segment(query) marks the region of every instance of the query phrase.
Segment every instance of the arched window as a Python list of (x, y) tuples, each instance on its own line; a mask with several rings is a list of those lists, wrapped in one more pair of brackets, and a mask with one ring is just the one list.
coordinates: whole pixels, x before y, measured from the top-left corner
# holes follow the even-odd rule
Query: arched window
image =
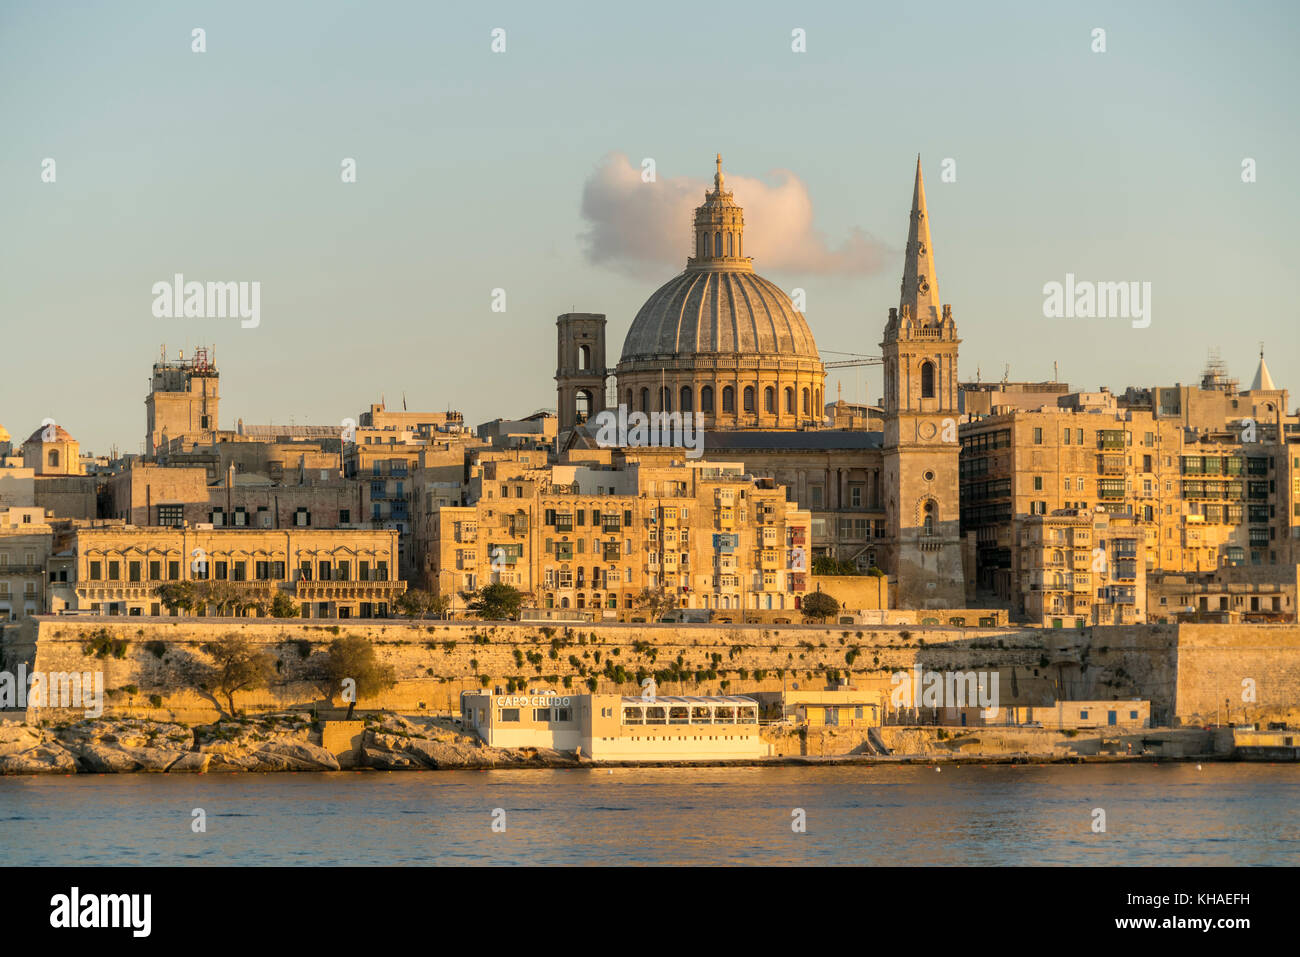
[(744, 388), (743, 395), (744, 411), (751, 413), (755, 411), (755, 392), (753, 386), (748, 386)]
[(579, 423), (586, 421), (591, 413), (593, 402), (592, 395), (589, 390), (579, 390), (576, 394), (576, 418)]
[(579, 348), (579, 370), (589, 370), (591, 367), (591, 349), (589, 345), (581, 345)]
[(776, 414), (776, 408), (775, 389), (770, 386), (765, 388), (764, 393), (764, 412), (771, 414)]
[(714, 410), (714, 392), (711, 386), (706, 385), (702, 387), (700, 391), (701, 403), (701, 412), (712, 414)]
[(722, 257), (722, 242), (721, 233), (714, 232), (714, 256), (718, 257)]
[(796, 412), (795, 395), (793, 387), (786, 387), (785, 392), (785, 412), (793, 416)]
[(642, 387), (640, 394), (641, 411), (646, 413), (650, 412), (650, 396), (649, 389)]
[(726, 255), (730, 257), (733, 255), (733, 236), (729, 231), (726, 235)]
[(802, 390), (802, 413), (805, 417), (811, 414), (811, 400), (810, 391), (807, 387)]
[(822, 394), (820, 388), (814, 391), (814, 413), (820, 420), (824, 415), (824, 411), (822, 403)]
[(722, 394), (722, 411), (725, 413), (735, 413), (734, 390), (732, 386), (724, 386)]
[(922, 398), (935, 398), (935, 368), (933, 363), (929, 361), (924, 361), (921, 367), (921, 394)]
[(626, 396), (625, 405), (630, 412), (633, 408), (633, 391), (629, 388), (626, 392)]
[(698, 241), (698, 247), (697, 256), (704, 259), (707, 255), (707, 244), (708, 240), (707, 233), (702, 232), (699, 236)]
[(693, 400), (692, 391), (689, 386), (683, 386), (680, 390), (680, 410), (683, 412), (689, 412), (693, 411)]
[(57, 450), (50, 450), (48, 454), (48, 465), (51, 467), (58, 467), (59, 463), (59, 454)]
[(672, 412), (671, 389), (667, 387), (661, 387), (659, 397), (659, 401), (660, 411), (667, 412)]
[(927, 501), (923, 508), (923, 530), (925, 536), (933, 536), (935, 532), (935, 507), (933, 501)]

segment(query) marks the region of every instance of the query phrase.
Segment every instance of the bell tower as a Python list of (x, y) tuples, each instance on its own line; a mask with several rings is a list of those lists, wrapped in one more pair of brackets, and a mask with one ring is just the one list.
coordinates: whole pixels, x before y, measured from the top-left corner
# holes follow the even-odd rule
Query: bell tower
[(960, 538), (957, 356), (959, 344), (950, 306), (940, 304), (921, 165), (918, 155), (899, 309), (891, 309), (881, 345), (884, 362), (884, 496), (888, 519), (887, 570), (895, 574), (897, 607), (928, 608), (957, 608), (965, 604), (965, 585)]
[(557, 371), (555, 377), (557, 389), (558, 430), (562, 433), (570, 430), (606, 408), (606, 350), (605, 337), (606, 317), (602, 314), (570, 313), (557, 316)]

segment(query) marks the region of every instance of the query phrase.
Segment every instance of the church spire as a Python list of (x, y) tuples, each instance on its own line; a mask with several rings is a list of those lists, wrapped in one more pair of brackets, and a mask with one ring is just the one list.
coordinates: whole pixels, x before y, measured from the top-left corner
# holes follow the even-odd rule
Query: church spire
[(933, 258), (920, 155), (918, 154), (913, 198), (900, 299), (900, 317), (909, 314), (912, 322), (922, 326), (938, 325), (943, 316)]
[(1249, 391), (1276, 391), (1274, 383), (1265, 361), (1263, 348), (1261, 343), (1259, 364), (1253, 381)]

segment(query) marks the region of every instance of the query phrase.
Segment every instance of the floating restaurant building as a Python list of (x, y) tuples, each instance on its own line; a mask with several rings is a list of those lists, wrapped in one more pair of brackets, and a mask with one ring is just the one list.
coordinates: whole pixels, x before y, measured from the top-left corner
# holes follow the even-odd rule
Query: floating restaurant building
[(740, 696), (673, 696), (641, 697), (610, 694), (567, 695), (550, 691), (506, 695), (472, 691), (462, 694), (462, 720), (467, 728), (472, 728), (489, 747), (540, 747), (577, 753), (597, 761), (684, 761), (753, 759), (768, 754), (768, 746), (759, 736), (758, 705), (754, 699)]

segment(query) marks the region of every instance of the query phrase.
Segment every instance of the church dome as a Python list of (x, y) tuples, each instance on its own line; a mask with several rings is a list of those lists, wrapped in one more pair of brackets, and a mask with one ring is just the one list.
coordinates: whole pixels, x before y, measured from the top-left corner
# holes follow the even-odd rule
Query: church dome
[(645, 412), (697, 411), (709, 417), (712, 427), (727, 429), (796, 429), (821, 427), (825, 371), (808, 324), (782, 289), (754, 272), (752, 259), (743, 254), (743, 211), (726, 188), (719, 155), (714, 185), (694, 213), (694, 255), (688, 258), (685, 270), (655, 291), (637, 313), (626, 336), (616, 373), (621, 404)]
[(75, 442), (76, 440), (61, 426), (56, 424), (53, 428), (52, 438), (47, 440), (45, 437), (45, 426), (39, 427), (33, 432), (23, 444), (39, 443), (47, 441), (58, 442)]
[(624, 341), (621, 362), (671, 354), (683, 356), (715, 353), (802, 356), (817, 360), (818, 354), (810, 327), (785, 293), (773, 283), (749, 270), (724, 267), (689, 269), (658, 288), (640, 309)]

